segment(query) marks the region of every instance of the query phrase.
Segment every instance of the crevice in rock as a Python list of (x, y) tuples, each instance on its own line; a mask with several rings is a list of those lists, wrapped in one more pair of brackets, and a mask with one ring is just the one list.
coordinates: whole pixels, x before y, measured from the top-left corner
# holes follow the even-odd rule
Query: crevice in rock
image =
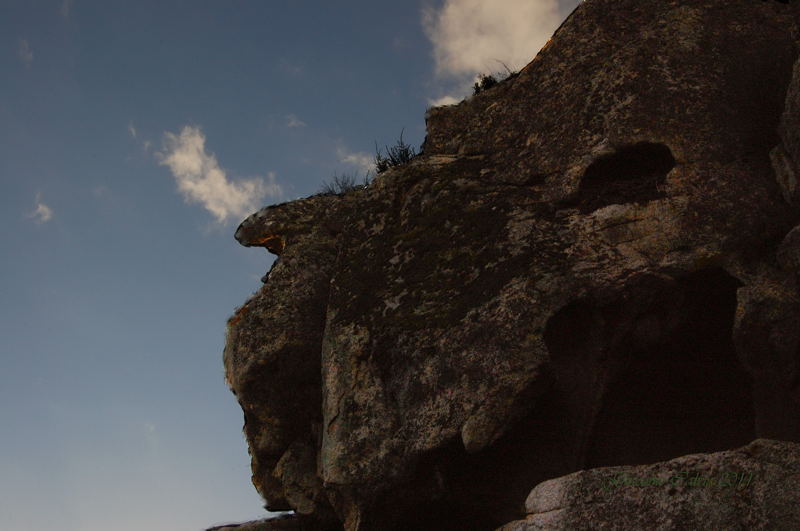
[(665, 181), (667, 175), (675, 166), (676, 162), (669, 147), (660, 143), (640, 142), (622, 147), (613, 153), (601, 156), (589, 165), (580, 182), (576, 201), (580, 212), (585, 214), (611, 204), (620, 204), (658, 199), (666, 195), (659, 188)]

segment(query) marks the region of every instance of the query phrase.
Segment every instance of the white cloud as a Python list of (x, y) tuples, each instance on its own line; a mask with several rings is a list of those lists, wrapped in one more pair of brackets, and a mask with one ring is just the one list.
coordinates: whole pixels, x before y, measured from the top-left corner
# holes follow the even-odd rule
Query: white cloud
[(63, 0), (60, 10), (63, 18), (68, 19), (69, 17), (73, 2), (71, 1), (73, 0)]
[(132, 138), (136, 139), (137, 137), (137, 131), (135, 127), (132, 122), (129, 122), (128, 127), (128, 131)]
[(28, 214), (28, 217), (33, 219), (37, 224), (43, 224), (49, 221), (53, 217), (53, 213), (52, 209), (41, 201), (40, 194), (37, 193), (35, 203), (36, 201), (36, 205), (34, 210)]
[(289, 114), (286, 118), (286, 123), (287, 127), (292, 128), (298, 128), (305, 127), (306, 123), (297, 118), (294, 114)]
[(205, 150), (205, 137), (199, 128), (186, 125), (179, 134), (165, 132), (164, 143), (164, 152), (157, 154), (161, 164), (169, 167), (177, 183), (179, 191), (187, 202), (199, 203), (211, 213), (219, 223), (224, 223), (230, 218), (242, 218), (261, 207), (266, 197), (280, 198), (283, 194), (280, 184), (276, 184), (274, 172), (268, 172), (266, 180), (259, 178), (234, 181), (228, 180), (225, 170), (220, 167), (215, 156)]
[(27, 40), (21, 38), (19, 41), (18, 56), (20, 60), (26, 67), (30, 67), (32, 63), (34, 58), (34, 54)]
[(337, 154), (340, 162), (348, 164), (355, 167), (360, 171), (365, 173), (374, 171), (375, 167), (374, 156), (363, 152), (351, 152), (340, 146), (337, 150)]
[(432, 99), (428, 99), (428, 104), (433, 107), (438, 106), (450, 105), (458, 103), (462, 100), (452, 95), (446, 95), (440, 98)]
[[(441, 79), (457, 80), (457, 90), (467, 94), (477, 74), (484, 73), (505, 72), (505, 65), (512, 70), (518, 70), (529, 62), (548, 40), (561, 22), (557, 0), (506, 0), (495, 2), (483, 0), (446, 0), (439, 10), (429, 6), (423, 9), (422, 16), (423, 27), (432, 44), (437, 76)], [(433, 101), (450, 101), (459, 99), (450, 95)]]

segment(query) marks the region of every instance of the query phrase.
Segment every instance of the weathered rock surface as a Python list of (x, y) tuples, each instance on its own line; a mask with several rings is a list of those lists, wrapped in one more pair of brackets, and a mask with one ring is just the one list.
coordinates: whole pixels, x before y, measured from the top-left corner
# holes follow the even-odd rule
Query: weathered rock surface
[(256, 487), (273, 510), (293, 509), (322, 530), (492, 529), (520, 517), (524, 495), (539, 482), (590, 467), (654, 463), (682, 455), (736, 448), (758, 437), (800, 441), (800, 308), (797, 285), (800, 237), (792, 228), (800, 222), (794, 170), (799, 166), (800, 74), (792, 75), (797, 54), (795, 6), (747, 0), (587, 0), (520, 74), (458, 105), (431, 109), (427, 117), (428, 133), (421, 156), (378, 177), (370, 187), (340, 196), (319, 196), (265, 208), (243, 222), (235, 236), (243, 245), (264, 247), (279, 256), (261, 288), (229, 321), (225, 360), (227, 378), (243, 409)]
[(735, 450), (709, 454), (695, 454), (652, 465), (634, 467), (626, 466), (593, 469), (546, 481), (535, 487), (528, 497), (525, 505), (528, 515), (526, 519), (507, 524), (496, 531), (586, 530), (591, 529), (645, 529), (656, 530), (697, 529), (754, 530), (758, 529), (797, 530), (800, 526), (800, 444), (760, 439), (744, 447)]

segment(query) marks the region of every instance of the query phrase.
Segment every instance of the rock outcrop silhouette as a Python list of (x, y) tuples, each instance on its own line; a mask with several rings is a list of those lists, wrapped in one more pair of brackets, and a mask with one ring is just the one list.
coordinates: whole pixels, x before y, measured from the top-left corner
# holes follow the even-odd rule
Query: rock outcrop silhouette
[[(235, 239), (279, 255), (260, 290), (230, 318), (224, 360), (228, 382), (243, 408), (256, 488), (272, 510), (292, 510), (303, 529), (411, 530), (573, 529), (585, 515), (633, 514), (643, 495), (622, 496), (602, 490), (600, 466), (622, 466), (645, 475), (680, 468), (679, 456), (730, 450), (764, 438), (756, 446), (800, 459), (800, 225), (800, 67), (796, 66), (798, 8), (793, 4), (739, 0), (585, 0), (521, 73), (459, 104), (429, 110), (423, 153), (407, 164), (382, 173), (369, 187), (339, 196), (318, 196), (264, 208), (241, 223)], [(783, 528), (800, 528), (798, 512), (775, 516), (769, 489), (787, 490), (786, 478), (762, 474), (757, 495), (736, 498), (735, 505)], [(533, 486), (544, 483), (585, 497), (556, 502), (560, 518), (536, 528), (539, 509), (522, 506)], [(685, 489), (662, 493), (646, 510), (703, 512), (707, 498)], [(738, 466), (741, 461), (725, 452), (695, 459)], [(604, 505), (598, 513), (585, 511), (595, 493)]]

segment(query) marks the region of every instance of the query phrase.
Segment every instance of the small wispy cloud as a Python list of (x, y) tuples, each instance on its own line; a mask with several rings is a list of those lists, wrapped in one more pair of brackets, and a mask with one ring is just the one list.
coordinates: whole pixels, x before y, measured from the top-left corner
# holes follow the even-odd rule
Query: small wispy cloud
[(18, 46), (18, 57), (20, 61), (24, 64), (26, 68), (30, 66), (34, 59), (34, 54), (30, 46), (29, 42), (25, 39), (20, 39)]
[(98, 199), (101, 199), (109, 197), (111, 193), (110, 189), (104, 185), (99, 185), (92, 188), (91, 192), (94, 197)]
[(337, 148), (337, 155), (340, 162), (344, 163), (356, 168), (358, 171), (366, 173), (375, 171), (375, 165), (374, 156), (363, 152), (352, 152), (341, 146)]
[(72, 0), (63, 0), (62, 5), (61, 3), (60, 11), (63, 18), (68, 19), (69, 19), (70, 13), (72, 8), (73, 2)]
[[(433, 54), (437, 77), (455, 86), (454, 90), (462, 96), (466, 94), (478, 74), (502, 71), (505, 65), (512, 70), (518, 70), (530, 61), (551, 36), (561, 20), (557, 0), (504, 0), (500, 2), (488, 2), (484, 0), (445, 0), (439, 9), (430, 6), (423, 8), (422, 17), (423, 29), (433, 45)], [(432, 101), (452, 103), (461, 99), (451, 94)]]
[(410, 47), (410, 42), (403, 37), (399, 36), (395, 36), (392, 40), (391, 45), (394, 51), (398, 52)]
[(140, 141), (142, 150), (144, 155), (148, 155), (152, 146), (152, 140), (145, 138), (139, 138), (144, 135), (140, 135), (140, 131), (136, 127), (132, 121), (128, 123), (127, 130), (131, 138), (134, 140)]
[(153, 422), (145, 421), (142, 426), (144, 438), (147, 446), (149, 450), (154, 451), (158, 450), (159, 444), (159, 437), (156, 425)]
[(38, 224), (44, 224), (53, 218), (53, 212), (51, 208), (41, 201), (41, 196), (37, 192), (35, 200), (35, 209), (29, 213), (26, 217), (33, 219), (34, 222)]
[(283, 58), (278, 62), (278, 67), (281, 71), (285, 73), (292, 77), (299, 77), (305, 74), (305, 69), (303, 65), (291, 62), (284, 58)]
[(262, 206), (265, 198), (280, 198), (283, 194), (281, 186), (276, 182), (274, 172), (268, 172), (266, 179), (258, 178), (234, 181), (229, 180), (225, 170), (221, 168), (214, 154), (206, 152), (205, 145), (206, 138), (198, 127), (185, 126), (178, 135), (168, 132), (164, 133), (164, 151), (158, 154), (160, 164), (169, 167), (178, 185), (178, 190), (188, 203), (199, 203), (216, 218), (217, 222), (224, 223), (231, 218), (242, 218)]
[(306, 123), (301, 120), (293, 114), (289, 114), (286, 118), (286, 126), (290, 128), (301, 128), (306, 126)]

